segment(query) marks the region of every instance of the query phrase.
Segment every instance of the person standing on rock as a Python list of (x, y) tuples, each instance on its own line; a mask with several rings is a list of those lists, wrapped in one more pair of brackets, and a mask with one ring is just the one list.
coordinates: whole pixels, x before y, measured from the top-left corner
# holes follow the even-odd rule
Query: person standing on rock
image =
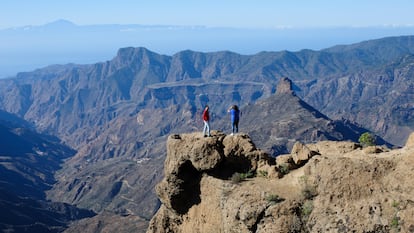
[(204, 137), (211, 137), (210, 130), (209, 119), (210, 121), (209, 108), (209, 107), (210, 106), (206, 105), (202, 114), (202, 118), (204, 123), (203, 134)]
[(238, 128), (240, 113), (241, 113), (237, 105), (232, 105), (228, 110), (228, 111), (230, 114), (232, 128), (232, 132), (231, 135), (234, 135), (234, 133), (238, 133)]

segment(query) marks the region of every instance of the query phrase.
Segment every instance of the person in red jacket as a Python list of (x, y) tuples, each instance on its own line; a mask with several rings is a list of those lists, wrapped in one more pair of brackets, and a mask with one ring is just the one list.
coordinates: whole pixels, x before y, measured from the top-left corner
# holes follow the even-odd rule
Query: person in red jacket
[(206, 105), (204, 110), (202, 114), (202, 118), (204, 123), (203, 134), (204, 137), (211, 137), (210, 130), (209, 119), (210, 121), (209, 111), (209, 107), (210, 106)]

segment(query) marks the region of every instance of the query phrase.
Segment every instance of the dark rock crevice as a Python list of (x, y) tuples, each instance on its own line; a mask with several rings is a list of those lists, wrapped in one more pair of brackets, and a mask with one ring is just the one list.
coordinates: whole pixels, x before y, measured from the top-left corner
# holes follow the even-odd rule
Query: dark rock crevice
[(187, 213), (192, 206), (197, 204), (201, 202), (200, 196), (201, 192), (200, 189), (201, 173), (194, 167), (190, 161), (186, 161), (180, 168), (177, 177), (180, 180), (177, 182), (179, 186), (178, 190), (180, 190), (178, 194), (173, 196), (171, 199), (171, 205), (174, 210), (179, 214), (183, 214)]
[(257, 231), (258, 225), (262, 220), (265, 216), (266, 210), (266, 208), (262, 210), (259, 214), (257, 218), (255, 223), (253, 225), (249, 230), (252, 232), (256, 233)]
[(250, 159), (246, 157), (242, 157), (233, 155), (227, 157), (219, 164), (215, 168), (208, 172), (208, 176), (209, 175), (222, 180), (228, 180), (233, 174), (237, 172), (240, 173), (245, 173), (249, 172), (252, 168)]

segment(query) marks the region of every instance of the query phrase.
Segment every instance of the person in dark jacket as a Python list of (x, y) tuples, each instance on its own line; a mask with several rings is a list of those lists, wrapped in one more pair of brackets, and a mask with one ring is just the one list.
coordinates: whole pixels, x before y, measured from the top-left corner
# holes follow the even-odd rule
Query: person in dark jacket
[(238, 128), (240, 115), (241, 113), (237, 105), (232, 105), (228, 110), (228, 111), (230, 114), (232, 129), (232, 131), (231, 135), (235, 134), (233, 133), (238, 133)]
[(206, 105), (202, 114), (202, 118), (204, 123), (203, 134), (204, 137), (211, 137), (210, 130), (209, 119), (210, 121), (209, 108), (209, 107), (210, 106)]

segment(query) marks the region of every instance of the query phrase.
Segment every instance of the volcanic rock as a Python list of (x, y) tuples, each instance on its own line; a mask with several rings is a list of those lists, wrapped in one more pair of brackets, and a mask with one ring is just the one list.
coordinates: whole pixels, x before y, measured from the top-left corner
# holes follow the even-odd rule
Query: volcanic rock
[[(191, 233), (214, 232), (223, 233), (238, 232), (242, 233), (259, 232), (263, 233), (278, 232), (282, 233), (295, 232), (390, 232), (394, 231), (411, 232), (414, 227), (414, 186), (411, 181), (414, 177), (414, 156), (414, 148), (408, 147), (372, 154), (366, 154), (358, 143), (346, 142), (325, 141), (311, 144), (297, 144), (297, 152), (306, 154), (319, 153), (301, 161), (303, 166), (290, 168), (284, 176), (270, 177), (262, 169), (269, 166), (278, 171), (279, 162), (292, 163), (293, 153), (276, 159), (276, 163), (265, 154), (256, 148), (247, 135), (228, 136), (216, 131), (211, 138), (203, 138), (201, 133), (181, 134), (179, 138), (170, 136), (167, 143), (168, 152), (165, 164), (165, 178), (156, 188), (163, 204), (151, 221), (147, 233), (159, 233), (170, 232)], [(224, 171), (241, 172), (247, 169), (257, 176), (246, 178), (236, 182)]]

